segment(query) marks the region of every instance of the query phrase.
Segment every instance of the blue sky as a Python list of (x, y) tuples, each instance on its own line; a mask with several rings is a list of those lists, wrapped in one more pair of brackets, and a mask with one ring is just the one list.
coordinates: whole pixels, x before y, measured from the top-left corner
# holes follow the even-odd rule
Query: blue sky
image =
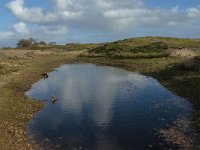
[(70, 42), (75, 42), (86, 43), (112, 41), (129, 37), (148, 36), (163, 36), (184, 37), (199, 38), (200, 32), (199, 24), (200, 24), (200, 0), (121, 0), (47, 0), (0, 0), (0, 47), (7, 46), (15, 46), (17, 41), (22, 38), (27, 38), (31, 37), (39, 40), (43, 40), (47, 42), (56, 41), (57, 43), (64, 44)]
[(196, 0), (145, 0), (146, 5), (153, 7), (167, 8), (169, 9), (175, 6), (178, 6), (183, 9), (186, 9), (190, 7), (198, 7), (196, 6), (200, 5), (200, 1)]

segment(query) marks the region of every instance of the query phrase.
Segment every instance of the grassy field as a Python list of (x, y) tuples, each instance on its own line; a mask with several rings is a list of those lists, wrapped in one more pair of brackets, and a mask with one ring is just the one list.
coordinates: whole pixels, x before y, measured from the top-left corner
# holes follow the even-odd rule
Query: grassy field
[(41, 78), (41, 74), (49, 71), (62, 64), (71, 63), (92, 63), (104, 65), (108, 65), (123, 68), (132, 71), (136, 71), (142, 74), (151, 76), (157, 79), (169, 89), (178, 95), (187, 98), (193, 105), (196, 111), (194, 113), (193, 124), (196, 130), (200, 131), (200, 61), (199, 52), (200, 40), (196, 39), (181, 39), (154, 37), (148, 37), (144, 38), (138, 38), (128, 39), (110, 43), (89, 46), (89, 48), (84, 45), (68, 45), (69, 50), (61, 48), (53, 48), (47, 49), (31, 48), (31, 50), (19, 49), (9, 50), (0, 50), (0, 91), (1, 95), (0, 100), (0, 118), (1, 122), (0, 127), (0, 149), (25, 149), (38, 149), (37, 145), (32, 144), (28, 139), (26, 133), (26, 126), (29, 120), (32, 118), (33, 114), (43, 107), (41, 103), (31, 100), (24, 96), (24, 92), (29, 89), (34, 82)]

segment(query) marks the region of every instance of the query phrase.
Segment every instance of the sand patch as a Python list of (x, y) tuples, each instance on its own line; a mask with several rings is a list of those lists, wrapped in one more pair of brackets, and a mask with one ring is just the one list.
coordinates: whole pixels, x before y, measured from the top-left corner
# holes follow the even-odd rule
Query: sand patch
[(193, 50), (186, 48), (182, 48), (180, 49), (170, 49), (169, 51), (171, 55), (172, 56), (187, 57), (194, 57), (199, 55), (199, 53)]

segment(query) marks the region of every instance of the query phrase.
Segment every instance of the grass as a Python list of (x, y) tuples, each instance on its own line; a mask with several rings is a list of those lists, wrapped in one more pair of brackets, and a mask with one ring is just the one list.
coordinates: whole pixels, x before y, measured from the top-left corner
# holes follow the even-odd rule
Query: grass
[(148, 36), (150, 37), (146, 37), (134, 38), (126, 39), (118, 41), (119, 42), (125, 44), (126, 44), (133, 47), (134, 46), (136, 47), (146, 45), (157, 42), (161, 42), (165, 43), (170, 47), (181, 48), (179, 47), (194, 48), (200, 48), (200, 39), (181, 38), (164, 37), (154, 37)]
[(83, 53), (79, 56), (82, 57), (91, 57), (89, 58), (96, 57), (106, 57), (118, 59), (134, 59), (149, 58), (156, 58), (167, 57), (170, 55), (166, 52), (160, 53), (135, 53), (125, 52), (121, 52), (117, 53), (111, 52), (108, 54), (103, 54), (89, 53), (85, 52), (87, 53)]
[(55, 45), (51, 46), (45, 45), (47, 46), (41, 46), (33, 45), (27, 48), (16, 48), (19, 50), (23, 49), (36, 50), (50, 50), (48, 49), (54, 50), (58, 50), (73, 51), (78, 51), (86, 49), (85, 50), (93, 49), (99, 46), (100, 45), (102, 44), (86, 44), (72, 43), (68, 43), (70, 44), (62, 45)]
[[(38, 149), (37, 145), (33, 145), (28, 139), (26, 133), (26, 125), (31, 119), (34, 113), (43, 107), (41, 103), (31, 100), (24, 96), (24, 92), (29, 89), (34, 82), (41, 78), (41, 74), (49, 71), (62, 64), (71, 63), (93, 63), (103, 65), (108, 65), (123, 68), (132, 71), (136, 71), (142, 74), (151, 76), (157, 79), (169, 89), (178, 95), (187, 98), (193, 105), (196, 111), (194, 113), (194, 126), (200, 133), (200, 62), (200, 57), (187, 58), (181, 57), (171, 57), (167, 51), (168, 48), (177, 47), (189, 47), (187, 48), (198, 50), (200, 43), (200, 39), (182, 39), (155, 37), (147, 37), (143, 38), (138, 38), (128, 39), (102, 45), (93, 45), (89, 44), (89, 48), (85, 45), (78, 45), (79, 47), (72, 45), (62, 46), (58, 49), (51, 48), (49, 55), (40, 55), (29, 50), (23, 57), (0, 55), (0, 121), (1, 119), (0, 128), (0, 149), (18, 149), (22, 150), (31, 149)], [(82, 50), (80, 51), (68, 51), (67, 49), (72, 50)], [(48, 49), (44, 49), (44, 51), (49, 51)], [(72, 49), (71, 46), (75, 46)]]

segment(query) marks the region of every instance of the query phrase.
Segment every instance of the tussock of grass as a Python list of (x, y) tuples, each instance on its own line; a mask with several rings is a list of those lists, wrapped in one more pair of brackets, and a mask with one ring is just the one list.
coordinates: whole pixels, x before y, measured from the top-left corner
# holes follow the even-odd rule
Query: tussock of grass
[(4, 65), (0, 64), (0, 75), (7, 75), (11, 73), (16, 72), (19, 70), (19, 66), (15, 66), (3, 64)]

